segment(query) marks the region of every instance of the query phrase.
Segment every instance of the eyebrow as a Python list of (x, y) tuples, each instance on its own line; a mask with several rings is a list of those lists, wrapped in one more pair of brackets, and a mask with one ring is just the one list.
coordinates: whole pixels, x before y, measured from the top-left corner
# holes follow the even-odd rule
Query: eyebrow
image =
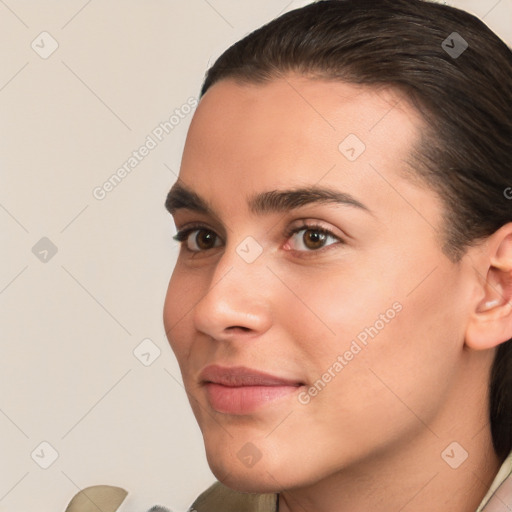
[[(253, 214), (261, 215), (274, 212), (282, 212), (297, 209), (310, 204), (340, 204), (357, 208), (372, 213), (369, 208), (349, 194), (330, 188), (313, 185), (299, 188), (267, 191), (255, 194), (249, 197), (248, 201), (249, 209)], [(165, 206), (172, 216), (179, 210), (184, 209), (209, 215), (216, 216), (208, 202), (192, 190), (176, 182), (172, 187), (167, 196)]]

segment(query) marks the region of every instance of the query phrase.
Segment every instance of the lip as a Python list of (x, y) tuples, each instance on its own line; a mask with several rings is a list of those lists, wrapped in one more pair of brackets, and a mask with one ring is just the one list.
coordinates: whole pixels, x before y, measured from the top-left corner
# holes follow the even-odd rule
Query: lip
[(224, 367), (217, 365), (209, 365), (203, 369), (200, 375), (200, 380), (204, 383), (210, 382), (232, 387), (247, 386), (295, 386), (303, 384), (300, 381), (283, 378), (257, 370), (241, 366), (229, 367)]
[(205, 389), (208, 400), (212, 408), (222, 413), (243, 415), (253, 412), (277, 400), (293, 394), (304, 384), (300, 381), (287, 379), (253, 369), (241, 366), (231, 367), (224, 367), (217, 365), (211, 365), (204, 368), (200, 374), (200, 380)]

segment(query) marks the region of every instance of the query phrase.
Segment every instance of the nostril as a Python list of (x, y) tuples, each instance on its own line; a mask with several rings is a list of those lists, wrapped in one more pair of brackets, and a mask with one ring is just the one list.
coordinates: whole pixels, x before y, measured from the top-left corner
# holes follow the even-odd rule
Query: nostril
[(230, 330), (235, 330), (239, 329), (245, 332), (247, 331), (251, 331), (251, 329), (247, 327), (243, 326), (231, 326), (226, 329)]

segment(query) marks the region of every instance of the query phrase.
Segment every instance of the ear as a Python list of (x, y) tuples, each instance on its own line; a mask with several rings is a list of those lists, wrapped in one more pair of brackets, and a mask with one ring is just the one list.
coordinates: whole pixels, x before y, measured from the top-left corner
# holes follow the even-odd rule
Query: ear
[(503, 226), (489, 237), (485, 242), (482, 263), (477, 270), (483, 279), (480, 297), (472, 314), (467, 327), (465, 340), (466, 346), (475, 350), (490, 349), (512, 338), (512, 222)]

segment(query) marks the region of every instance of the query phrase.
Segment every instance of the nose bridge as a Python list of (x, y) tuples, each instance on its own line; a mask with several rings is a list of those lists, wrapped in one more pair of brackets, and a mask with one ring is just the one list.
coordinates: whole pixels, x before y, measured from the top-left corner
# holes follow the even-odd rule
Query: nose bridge
[(253, 239), (247, 238), (235, 245), (227, 244), (224, 252), (218, 262), (212, 275), (208, 290), (196, 305), (194, 313), (194, 320), (196, 327), (214, 337), (219, 337), (230, 327), (243, 327), (253, 330), (265, 329), (268, 325), (270, 319), (268, 290), (264, 276), (268, 273), (262, 247)]
[(235, 240), (227, 243), (224, 252), (217, 265), (213, 274), (210, 289), (213, 287), (217, 288), (217, 292), (224, 292), (224, 287), (231, 293), (225, 297), (228, 299), (232, 296), (244, 297), (252, 290), (249, 294), (255, 299), (262, 295), (263, 289), (257, 284), (263, 282), (264, 277), (268, 272), (266, 265), (266, 260), (262, 245), (252, 236), (247, 236), (240, 240)]

